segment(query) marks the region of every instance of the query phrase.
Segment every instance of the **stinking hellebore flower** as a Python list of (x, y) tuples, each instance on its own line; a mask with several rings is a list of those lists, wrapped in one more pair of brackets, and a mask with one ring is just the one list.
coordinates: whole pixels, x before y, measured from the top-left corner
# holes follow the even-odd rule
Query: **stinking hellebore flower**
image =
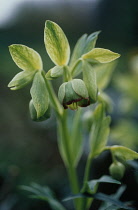
[(73, 110), (75, 110), (79, 107), (78, 106), (82, 107), (86, 107), (90, 105), (90, 102), (88, 92), (84, 82), (80, 79), (73, 79), (73, 80), (63, 83), (60, 87), (58, 92), (58, 96), (59, 100), (65, 109), (69, 108)]

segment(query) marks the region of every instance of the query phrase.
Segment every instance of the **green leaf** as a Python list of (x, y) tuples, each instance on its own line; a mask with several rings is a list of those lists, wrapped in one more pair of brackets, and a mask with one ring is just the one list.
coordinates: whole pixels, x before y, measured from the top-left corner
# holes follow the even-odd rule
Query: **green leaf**
[[(117, 199), (121, 199), (120, 198), (125, 190), (126, 190), (126, 186), (125, 185), (121, 185), (123, 186), (120, 186), (116, 192), (114, 193), (116, 194), (111, 194), (110, 197), (119, 200)], [(110, 202), (103, 202), (99, 209), (100, 210), (106, 210), (104, 209), (114, 210), (121, 209), (118, 207), (113, 205), (112, 206)]]
[(95, 32), (89, 35), (86, 41), (85, 48), (84, 47), (84, 52), (82, 53), (86, 53), (93, 49), (95, 47), (98, 36), (99, 35), (101, 31), (96, 31), (98, 32)]
[(84, 34), (77, 42), (73, 51), (70, 63), (71, 66), (85, 53), (89, 52), (91, 50), (95, 47), (96, 41), (100, 32), (101, 31), (96, 31), (98, 32), (95, 32), (91, 34), (87, 37), (87, 34)]
[(87, 89), (84, 82), (80, 79), (73, 79), (71, 82), (73, 89), (76, 93), (84, 98), (88, 98), (89, 97)]
[(37, 71), (23, 71), (21, 72), (16, 75), (15, 76), (8, 85), (8, 87), (12, 90), (17, 90), (22, 88), (32, 81), (36, 72)]
[(46, 187), (42, 187), (39, 185), (35, 183), (32, 183), (31, 186), (21, 186), (20, 188), (23, 190), (25, 190), (34, 194), (29, 197), (33, 198), (43, 200), (48, 202), (52, 210), (65, 210), (65, 209), (60, 202), (56, 200), (54, 196), (52, 190), (51, 192), (50, 188)]
[(87, 88), (88, 92), (90, 97), (93, 102), (96, 102), (97, 98), (97, 88), (96, 77), (96, 73), (95, 71), (90, 65), (87, 61), (83, 61), (83, 79)]
[(54, 67), (47, 72), (46, 74), (46, 78), (50, 80), (55, 79), (63, 75), (63, 68), (60, 66), (56, 66)]
[(103, 193), (96, 193), (94, 196), (95, 199), (100, 200), (107, 202), (108, 202), (117, 206), (124, 209), (130, 210), (134, 210), (134, 208), (126, 206), (125, 203), (122, 202), (117, 199), (110, 197), (110, 196)]
[(101, 178), (89, 181), (88, 184), (89, 187), (92, 192), (94, 191), (97, 184), (98, 183), (109, 183), (116, 184), (120, 184), (122, 183), (114, 179), (110, 176), (105, 175), (101, 177)]
[(91, 155), (94, 156), (95, 156), (101, 153), (107, 142), (108, 137), (109, 133), (110, 116), (105, 117), (104, 114), (104, 109), (102, 104), (99, 104), (97, 108), (95, 109), (93, 117), (94, 118), (93, 123), (91, 129), (89, 138), (90, 144)]
[(12, 57), (12, 58), (18, 67), (23, 70), (30, 71), (38, 70), (42, 70), (43, 66), (42, 61), (40, 56), (36, 51), (31, 48), (27, 47), (28, 46), (18, 44), (14, 44), (14, 45), (9, 46), (9, 50)]
[(48, 20), (49, 21), (46, 21), (44, 33), (44, 40), (46, 49), (48, 54), (51, 59), (55, 64), (60, 66), (67, 65), (70, 57), (70, 49), (68, 41), (63, 31), (57, 24), (53, 22)]
[(117, 53), (115, 53), (107, 49), (99, 48), (95, 48), (93, 49), (89, 52), (83, 55), (82, 58), (85, 59), (92, 59), (98, 62), (103, 63), (108, 63), (120, 57), (121, 56)]
[(44, 115), (47, 109), (48, 109), (49, 101), (49, 97), (45, 82), (45, 81), (41, 73), (42, 72), (37, 72), (34, 78), (32, 86), (30, 92), (32, 97), (33, 103), (37, 113), (37, 118), (39, 118)]
[(84, 34), (77, 42), (74, 48), (70, 62), (71, 67), (75, 62), (76, 61), (81, 57), (84, 51), (85, 46), (86, 44), (87, 34)]
[(115, 145), (115, 146), (110, 147), (111, 152), (116, 156), (123, 159), (124, 160), (129, 160), (138, 159), (138, 153), (126, 147), (122, 146)]
[(134, 210), (134, 208), (133, 207), (129, 207), (124, 203), (120, 201), (117, 199), (110, 197), (110, 196), (103, 193), (99, 193), (91, 194), (87, 193), (83, 193), (81, 194), (73, 195), (69, 196), (62, 201), (67, 201), (80, 198), (92, 198), (103, 201), (108, 202), (114, 205), (119, 207), (120, 208), (130, 210)]

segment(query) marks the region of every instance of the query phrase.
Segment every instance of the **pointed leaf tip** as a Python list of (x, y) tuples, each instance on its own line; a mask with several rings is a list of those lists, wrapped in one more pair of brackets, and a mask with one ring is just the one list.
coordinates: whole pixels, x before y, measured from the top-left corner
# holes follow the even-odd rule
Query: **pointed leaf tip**
[(40, 56), (36, 51), (31, 48), (28, 47), (24, 45), (18, 44), (14, 44), (9, 46), (9, 50), (13, 60), (20, 69), (28, 71), (41, 70), (42, 70), (43, 66), (42, 61)]
[(113, 52), (107, 49), (99, 48), (95, 48), (93, 49), (89, 52), (85, 54), (82, 56), (84, 60), (85, 59), (90, 59), (95, 60), (101, 63), (108, 63), (115, 60), (120, 57), (120, 54)]
[(61, 28), (55, 23), (51, 21), (47, 20), (45, 24), (44, 37), (45, 46), (48, 54), (51, 59), (55, 64), (60, 66), (67, 65), (68, 62), (70, 57), (70, 47), (66, 36)]

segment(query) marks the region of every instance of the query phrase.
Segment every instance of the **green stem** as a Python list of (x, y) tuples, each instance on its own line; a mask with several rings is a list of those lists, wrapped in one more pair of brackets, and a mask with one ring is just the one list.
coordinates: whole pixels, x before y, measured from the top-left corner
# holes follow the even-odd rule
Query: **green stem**
[[(83, 187), (81, 191), (83, 192), (84, 189), (85, 191), (85, 186), (89, 179), (90, 170), (91, 168), (91, 164), (93, 160), (93, 157), (89, 154), (88, 158), (87, 159), (85, 170), (83, 182)], [(88, 209), (91, 204), (93, 199), (91, 198), (84, 198), (82, 199), (81, 200), (81, 206), (80, 210), (83, 210)]]
[(59, 118), (60, 117), (63, 115), (63, 109), (60, 103), (59, 102), (54, 90), (51, 84), (45, 77), (45, 73), (43, 71), (43, 75), (45, 80), (46, 86), (48, 90), (51, 103), (51, 104), (53, 107), (55, 111)]
[(89, 155), (86, 163), (85, 172), (84, 176), (83, 183), (85, 183), (89, 180), (89, 176), (91, 165), (93, 158), (92, 159), (91, 155)]
[[(65, 165), (67, 170), (68, 175), (71, 186), (72, 192), (75, 194), (79, 193), (79, 184), (77, 175), (76, 170), (76, 169), (73, 165), (71, 154), (70, 147), (70, 138), (67, 125), (67, 111), (65, 111), (62, 117), (62, 118), (59, 119), (59, 125), (62, 132), (62, 136), (59, 137), (63, 139), (62, 140), (61, 144), (63, 144), (63, 147), (64, 151), (66, 156), (67, 162)], [(79, 200), (76, 200), (74, 201), (76, 209), (80, 210), (79, 207)], [(62, 146), (62, 145), (59, 145), (59, 147)]]
[(72, 80), (72, 78), (70, 70), (68, 66), (64, 66), (64, 82), (68, 82), (68, 81)]
[[(70, 182), (72, 191), (75, 194), (79, 193), (79, 184), (77, 175), (76, 170), (76, 169), (73, 165), (70, 148), (70, 136), (68, 131), (67, 122), (67, 111), (64, 111), (64, 110), (60, 104), (54, 90), (53, 89), (50, 82), (45, 78), (45, 74), (46, 73), (42, 72), (45, 80), (46, 85), (48, 90), (51, 103), (51, 104), (53, 107), (57, 116), (57, 117), (59, 124), (60, 136), (58, 136), (62, 139), (60, 139), (59, 148), (62, 146), (64, 148), (64, 152), (66, 156), (67, 162), (67, 164), (65, 164)], [(79, 200), (75, 200), (74, 202), (76, 207), (76, 210), (80, 210), (79, 207)], [(64, 145), (61, 145), (62, 144)], [(60, 150), (61, 152), (61, 149)]]

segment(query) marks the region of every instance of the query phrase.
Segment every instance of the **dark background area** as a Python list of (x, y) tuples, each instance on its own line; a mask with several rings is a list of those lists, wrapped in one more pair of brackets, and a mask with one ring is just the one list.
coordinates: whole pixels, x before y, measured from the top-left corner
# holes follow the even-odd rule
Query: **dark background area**
[[(36, 182), (40, 184), (50, 186), (55, 192), (57, 197), (61, 200), (70, 190), (68, 186), (68, 181), (64, 167), (57, 148), (56, 129), (56, 125), (54, 115), (47, 122), (37, 123), (32, 122), (29, 115), (28, 106), (30, 99), (29, 86), (17, 91), (12, 91), (7, 88), (7, 85), (13, 77), (19, 70), (13, 61), (9, 53), (8, 46), (12, 44), (23, 44), (36, 50), (41, 56), (43, 61), (45, 72), (54, 66), (47, 54), (44, 46), (43, 35), (44, 26), (46, 20), (51, 20), (60, 25), (68, 38), (71, 48), (73, 48), (78, 38), (85, 33), (89, 34), (98, 30), (102, 31), (97, 42), (97, 47), (109, 49), (122, 55), (113, 75), (112, 80), (107, 91), (111, 96), (114, 102), (117, 103), (122, 95), (121, 90), (117, 90), (114, 84), (117, 73), (126, 74), (131, 74), (130, 60), (132, 56), (138, 53), (138, 0), (129, 1), (131, 0), (113, 1), (108, 0), (94, 1), (58, 1), (36, 1), (36, 3), (31, 2), (25, 3), (18, 7), (16, 15), (4, 26), (0, 28), (0, 67), (1, 77), (0, 81), (1, 85), (0, 114), (1, 118), (0, 127), (0, 210), (21, 210), (50, 209), (45, 202), (29, 199), (27, 198), (27, 194), (18, 189), (19, 185), (24, 184), (28, 185), (31, 182)], [(123, 113), (119, 110), (118, 106), (114, 108), (112, 115), (112, 127), (117, 126), (121, 119), (129, 120), (132, 131), (128, 127), (127, 131), (132, 132), (127, 142), (135, 140), (131, 147), (138, 151), (138, 114), (137, 110), (138, 104), (137, 100), (132, 111)], [(121, 200), (133, 200), (138, 209), (137, 199), (138, 201), (138, 171), (130, 167), (126, 172), (122, 182), (128, 186)], [(95, 171), (91, 173), (91, 177), (98, 178), (103, 174), (108, 174), (108, 168), (111, 162), (111, 156), (107, 153), (98, 158), (94, 163), (94, 167)], [(86, 157), (85, 153), (81, 160), (78, 170), (81, 179), (83, 173)], [(106, 190), (103, 184), (100, 189), (110, 194), (115, 189), (111, 186)], [(92, 209), (98, 209), (97, 202)], [(130, 95), (128, 100), (131, 101)], [(138, 77), (138, 69), (136, 74)], [(55, 88), (59, 84), (55, 84)], [(112, 142), (116, 142), (115, 138)], [(126, 132), (121, 130), (120, 132)]]

